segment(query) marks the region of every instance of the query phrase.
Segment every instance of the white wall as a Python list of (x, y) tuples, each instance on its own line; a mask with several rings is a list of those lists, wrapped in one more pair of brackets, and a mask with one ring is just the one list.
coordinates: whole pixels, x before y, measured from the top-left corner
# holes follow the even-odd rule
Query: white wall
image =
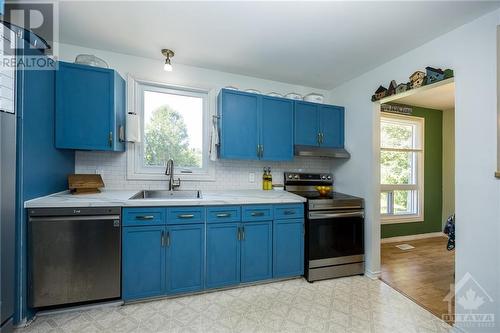
[[(323, 93), (327, 97), (328, 91), (234, 74), (177, 64), (174, 57), (172, 61), (174, 68), (174, 72), (164, 72), (163, 67), (163, 62), (160, 58), (156, 59), (143, 58), (101, 50), (90, 49), (68, 44), (59, 44), (60, 60), (72, 62), (78, 54), (86, 53), (95, 55), (105, 60), (111, 68), (116, 69), (124, 78), (129, 73), (136, 78), (145, 80), (217, 91), (221, 88), (229, 85), (244, 89), (253, 88), (265, 93), (273, 91), (284, 94), (291, 92), (296, 92), (303, 95), (313, 92)], [(240, 161), (215, 161), (215, 181), (208, 182), (192, 181), (185, 181), (182, 185), (182, 189), (203, 189), (261, 188), (262, 168), (269, 165), (272, 169), (275, 183), (282, 183), (283, 171), (330, 172), (334, 161), (320, 158), (295, 158), (295, 161), (284, 163), (280, 162)], [(108, 189), (151, 189), (166, 188), (166, 176), (164, 181), (150, 181), (126, 180), (126, 153), (91, 152), (77, 151), (76, 156), (76, 173), (93, 173), (99, 170)], [(249, 183), (249, 172), (255, 173), (255, 183)]]
[(443, 110), (442, 135), (443, 135), (442, 164), (442, 181), (443, 185), (442, 204), (442, 215), (443, 227), (446, 222), (447, 217), (455, 212), (455, 126), (455, 112), (453, 108), (449, 110)]
[[(353, 156), (347, 163), (334, 167), (339, 189), (364, 196), (367, 202), (367, 226), (366, 230), (368, 253), (367, 268), (372, 271), (380, 271), (380, 248), (377, 235), (380, 231), (377, 197), (379, 176), (377, 172), (378, 154), (376, 149), (378, 144), (376, 125), (378, 116), (374, 111), (374, 105), (369, 98), (380, 84), (387, 85), (391, 79), (405, 83), (411, 73), (428, 65), (454, 69), (456, 90), (455, 112), (456, 128), (456, 173), (455, 177), (456, 193), (455, 199), (457, 220), (456, 277), (457, 282), (468, 271), (496, 301), (482, 306), (480, 312), (496, 314), (498, 330), (500, 314), (500, 181), (492, 176), (496, 166), (496, 101), (497, 97), (496, 70), (496, 28), (500, 21), (500, 11), (495, 11), (425, 44), (346, 83), (332, 91), (332, 98), (338, 103), (346, 107), (346, 143)], [(468, 331), (485, 331), (480, 329), (469, 328)]]

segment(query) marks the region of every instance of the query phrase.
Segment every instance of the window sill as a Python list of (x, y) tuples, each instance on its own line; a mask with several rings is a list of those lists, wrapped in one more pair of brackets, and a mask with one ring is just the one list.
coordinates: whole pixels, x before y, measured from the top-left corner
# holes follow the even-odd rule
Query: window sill
[[(176, 180), (180, 178), (181, 182), (188, 182), (192, 181), (195, 182), (199, 181), (206, 182), (215, 182), (215, 174), (209, 173), (207, 174), (175, 174), (174, 179)], [(169, 176), (164, 174), (140, 173), (127, 173), (127, 180), (135, 180), (156, 181), (168, 181)]]
[(423, 216), (417, 215), (410, 215), (408, 216), (382, 216), (381, 219), (381, 224), (393, 224), (410, 223), (423, 222)]

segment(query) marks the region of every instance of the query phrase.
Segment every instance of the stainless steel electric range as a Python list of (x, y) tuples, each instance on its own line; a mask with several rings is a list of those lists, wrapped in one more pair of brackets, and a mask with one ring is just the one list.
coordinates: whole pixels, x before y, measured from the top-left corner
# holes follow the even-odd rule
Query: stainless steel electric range
[(285, 190), (307, 198), (305, 213), (305, 278), (310, 282), (337, 277), (364, 274), (364, 200), (360, 198), (336, 192), (333, 192), (327, 196), (320, 196), (315, 186), (333, 186), (333, 178), (332, 174), (286, 172), (284, 182)]

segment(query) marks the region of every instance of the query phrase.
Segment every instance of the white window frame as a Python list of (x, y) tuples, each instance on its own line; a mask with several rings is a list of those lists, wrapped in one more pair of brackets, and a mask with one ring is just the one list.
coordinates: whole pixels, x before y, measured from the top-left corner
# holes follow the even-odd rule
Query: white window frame
[[(381, 214), (381, 224), (388, 224), (422, 222), (423, 222), (424, 214), (424, 165), (425, 131), (425, 119), (421, 117), (394, 114), (390, 113), (382, 112), (380, 119), (381, 124), (385, 120), (416, 125), (420, 132), (417, 136), (417, 148), (392, 148), (382, 147), (382, 142), (381, 145), (380, 152), (385, 151), (412, 152), (416, 153), (416, 163), (417, 167), (414, 176), (416, 180), (415, 184), (409, 184), (392, 185), (380, 184), (381, 193), (402, 190), (413, 190), (417, 193), (416, 197), (417, 214)], [(380, 130), (380, 135), (382, 135), (382, 131)]]
[(186, 96), (200, 97), (203, 101), (203, 126), (202, 145), (203, 149), (202, 158), (202, 168), (189, 168), (176, 166), (174, 160), (174, 177), (179, 178), (183, 181), (215, 181), (215, 163), (209, 159), (210, 121), (211, 117), (215, 114), (215, 96), (214, 91), (188, 87), (172, 85), (144, 80), (140, 80), (129, 76), (127, 84), (128, 96), (127, 100), (128, 104), (127, 111), (135, 113), (139, 116), (141, 142), (127, 143), (127, 179), (132, 180), (157, 180), (164, 181), (168, 179), (165, 173), (165, 167), (161, 166), (153, 166), (149, 167), (144, 165), (144, 115), (143, 104), (144, 91), (150, 91), (161, 92)]

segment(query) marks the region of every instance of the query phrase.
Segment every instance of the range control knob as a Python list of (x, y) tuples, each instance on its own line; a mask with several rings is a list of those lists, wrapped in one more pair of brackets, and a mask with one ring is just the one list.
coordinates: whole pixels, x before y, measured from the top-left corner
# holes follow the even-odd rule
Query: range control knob
[(331, 180), (332, 178), (329, 174), (327, 177), (328, 180)]
[(322, 180), (326, 180), (326, 176), (324, 175), (322, 175), (321, 178)]
[(299, 175), (295, 174), (297, 175), (294, 175), (294, 179), (298, 180), (299, 179)]
[(290, 173), (288, 176), (288, 179), (292, 179), (293, 177)]

